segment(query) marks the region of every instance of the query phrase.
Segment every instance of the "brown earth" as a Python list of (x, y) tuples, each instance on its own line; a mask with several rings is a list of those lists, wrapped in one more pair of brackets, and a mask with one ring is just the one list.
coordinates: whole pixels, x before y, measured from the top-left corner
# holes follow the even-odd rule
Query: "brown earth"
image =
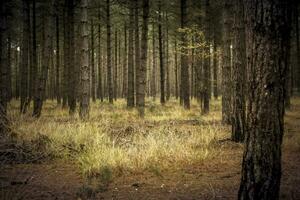
[[(40, 164), (14, 165), (6, 165), (1, 167), (0, 178), (0, 199), (6, 200), (15, 199), (49, 200), (52, 199), (88, 199), (89, 193), (94, 199), (135, 200), (150, 199), (173, 200), (214, 199), (236, 199), (239, 185), (242, 154), (242, 145), (236, 144), (229, 141), (219, 141), (223, 144), (219, 145), (223, 150), (223, 153), (211, 159), (197, 165), (189, 166), (182, 170), (177, 170), (165, 172), (161, 171), (152, 173), (148, 172), (144, 172), (139, 174), (128, 174), (117, 177), (108, 185), (96, 190), (88, 186), (84, 187), (86, 182), (81, 176), (79, 171), (74, 164), (61, 161), (53, 161)], [(281, 199), (289, 199), (293, 200), (300, 199), (300, 165), (299, 146), (292, 145), (296, 137), (300, 131), (300, 104), (293, 105), (292, 112), (287, 112), (286, 119), (286, 129), (283, 153), (283, 171), (281, 187)]]

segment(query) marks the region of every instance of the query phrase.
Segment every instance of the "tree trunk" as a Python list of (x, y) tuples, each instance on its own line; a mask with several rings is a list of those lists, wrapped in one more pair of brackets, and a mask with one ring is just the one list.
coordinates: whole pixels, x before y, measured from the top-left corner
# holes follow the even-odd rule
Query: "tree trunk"
[(224, 20), (223, 41), (223, 54), (222, 62), (223, 60), (222, 77), (222, 119), (223, 123), (228, 124), (232, 123), (231, 122), (231, 101), (232, 103), (231, 96), (232, 95), (231, 88), (231, 43), (232, 21), (232, 0), (229, 0), (224, 3), (225, 4), (223, 20)]
[(128, 50), (128, 82), (127, 102), (127, 107), (131, 108), (134, 107), (134, 64), (133, 46), (133, 42), (134, 34), (133, 36), (134, 26), (133, 28), (134, 20), (134, 1), (132, 0), (130, 1), (129, 2), (129, 25), (129, 29)]
[(96, 72), (95, 68), (94, 51), (94, 23), (92, 18), (91, 23), (91, 64), (92, 72), (91, 70), (92, 78), (92, 85), (91, 90), (92, 90), (91, 94), (93, 102), (96, 102)]
[[(43, 13), (44, 13), (43, 19), (45, 20), (44, 23), (43, 33), (42, 40), (42, 55), (41, 72), (38, 80), (37, 89), (34, 97), (34, 101), (33, 116), (38, 118), (41, 114), (46, 91), (46, 84), (48, 76), (48, 71), (50, 63), (50, 56), (52, 55), (51, 42), (52, 39), (51, 34), (51, 26), (52, 16), (53, 0), (50, 1), (45, 3), (44, 9)], [(50, 12), (52, 14), (46, 14)]]
[(74, 0), (67, 0), (67, 24), (68, 22), (67, 29), (67, 38), (68, 54), (67, 52), (68, 57), (67, 61), (68, 71), (68, 97), (69, 113), (71, 116), (74, 115), (76, 108), (76, 81), (76, 77), (75, 58), (75, 41), (74, 32), (75, 34), (74, 25)]
[(114, 88), (113, 90), (114, 90), (113, 94), (114, 92), (114, 99), (116, 100), (118, 96), (118, 33), (117, 29), (115, 29), (115, 33), (114, 46), (114, 76), (113, 74), (114, 78), (113, 84)]
[(125, 21), (124, 30), (124, 48), (123, 65), (123, 80), (122, 87), (123, 85), (122, 94), (122, 95), (124, 99), (127, 95), (127, 81), (128, 83), (127, 79), (128, 75), (127, 72), (128, 62), (127, 58), (128, 54), (127, 49), (128, 51), (127, 40), (128, 42), (127, 31), (127, 24)]
[(113, 104), (113, 93), (112, 76), (112, 67), (111, 60), (112, 62), (111, 53), (111, 27), (110, 10), (110, 0), (106, 0), (106, 14), (107, 30), (107, 71), (108, 93), (109, 103)]
[[(183, 104), (185, 109), (190, 109), (190, 93), (189, 74), (188, 55), (188, 48), (187, 50), (188, 44), (188, 40), (187, 35), (184, 31), (181, 36), (182, 43), (181, 62), (181, 88), (183, 100)], [(186, 0), (181, 0), (181, 27), (182, 29), (186, 28), (187, 24), (187, 4)]]
[[(90, 83), (90, 72), (88, 60), (88, 50), (89, 52), (88, 46), (87, 19), (87, 10), (88, 4), (87, 0), (81, 0), (80, 3), (80, 38), (81, 36), (80, 43), (80, 89), (79, 87), (80, 93), (80, 109), (79, 113), (80, 117), (82, 120), (86, 120), (89, 116), (89, 103), (90, 95), (89, 97)], [(109, 0), (107, 0), (107, 1), (109, 5)]]
[(8, 93), (7, 89), (7, 85), (6, 81), (8, 77), (8, 61), (7, 59), (8, 55), (7, 48), (8, 50), (7, 37), (8, 28), (7, 25), (7, 4), (5, 1), (1, 1), (0, 4), (0, 40), (1, 44), (0, 53), (0, 137), (7, 133), (8, 126), (7, 113), (7, 97)]
[(59, 26), (59, 17), (57, 13), (56, 18), (56, 88), (56, 94), (57, 104), (60, 105), (61, 103), (60, 85), (60, 40), (59, 42), (60, 38), (59, 31), (60, 31)]
[(158, 12), (158, 31), (159, 47), (159, 51), (160, 69), (160, 90), (161, 94), (160, 99), (161, 104), (164, 105), (165, 103), (165, 70), (164, 61), (163, 52), (162, 35), (162, 13), (161, 9), (162, 5), (160, 4), (162, 4), (161, 0), (159, 0), (158, 5), (159, 9)]
[(153, 21), (152, 28), (152, 51), (153, 49), (152, 56), (153, 56), (152, 61), (152, 74), (150, 86), (151, 88), (151, 95), (153, 98), (154, 100), (156, 97), (156, 67), (157, 69), (156, 64), (156, 39), (155, 28), (155, 24)]
[(137, 100), (138, 92), (137, 90), (139, 82), (138, 84), (138, 82), (140, 74), (139, 75), (140, 61), (141, 58), (140, 53), (140, 45), (139, 28), (139, 2), (138, 0), (134, 0), (135, 9), (134, 16), (134, 22), (135, 42), (135, 96), (136, 94), (135, 98), (136, 104), (137, 106)]
[(213, 94), (215, 99), (218, 99), (219, 94), (218, 87), (218, 65), (217, 44), (216, 33), (214, 33), (214, 37), (213, 50)]
[(239, 142), (243, 142), (245, 133), (245, 92), (246, 70), (246, 45), (245, 36), (244, 13), (244, 8), (242, 0), (236, 0), (234, 7), (235, 14), (234, 15), (234, 31), (233, 54), (233, 66), (232, 75), (233, 79), (232, 100), (233, 105), (232, 116), (232, 133), (231, 137), (232, 141)]
[(142, 27), (141, 46), (142, 51), (141, 54), (141, 64), (139, 65), (138, 72), (139, 75), (137, 81), (138, 81), (137, 96), (137, 106), (139, 114), (139, 116), (143, 118), (144, 117), (145, 103), (145, 99), (146, 79), (147, 61), (148, 41), (148, 28), (149, 8), (149, 0), (143, 0), (143, 18)]
[(290, 20), (289, 18), (291, 2), (278, 0), (267, 0), (263, 1), (257, 0), (244, 0), (246, 23), (246, 40), (249, 81), (249, 94), (248, 121), (247, 130), (245, 138), (245, 145), (242, 168), (242, 177), (239, 191), (238, 198), (242, 200), (275, 200), (279, 199), (280, 184), (281, 176), (281, 147), (284, 128), (284, 94), (286, 77), (288, 52), (290, 36)]
[(177, 42), (177, 38), (175, 38), (174, 42), (174, 46), (175, 50), (174, 54), (175, 70), (175, 96), (177, 100), (179, 96), (178, 89), (178, 57)]
[(68, 98), (68, 47), (67, 36), (68, 38), (67, 29), (68, 29), (67, 26), (68, 21), (67, 18), (67, 11), (66, 13), (67, 7), (67, 0), (65, 0), (65, 3), (63, 11), (63, 28), (64, 33), (63, 38), (64, 38), (63, 43), (63, 60), (64, 64), (63, 68), (62, 87), (62, 98), (63, 96), (62, 108), (67, 108)]
[(28, 77), (28, 73), (29, 65), (28, 67), (29, 61), (29, 31), (30, 27), (27, 25), (30, 24), (29, 19), (29, 1), (27, 0), (23, 0), (23, 17), (22, 15), (23, 21), (23, 36), (21, 48), (21, 54), (22, 58), (21, 63), (21, 93), (20, 112), (24, 114), (25, 114), (27, 110), (28, 104), (28, 96), (29, 88)]
[[(101, 42), (101, 26), (99, 22), (98, 29), (98, 96), (100, 99), (102, 103), (104, 99), (103, 100), (103, 95), (102, 76), (103, 72), (102, 65), (102, 54), (101, 47), (102, 49)], [(99, 10), (99, 20), (100, 18), (100, 8)]]

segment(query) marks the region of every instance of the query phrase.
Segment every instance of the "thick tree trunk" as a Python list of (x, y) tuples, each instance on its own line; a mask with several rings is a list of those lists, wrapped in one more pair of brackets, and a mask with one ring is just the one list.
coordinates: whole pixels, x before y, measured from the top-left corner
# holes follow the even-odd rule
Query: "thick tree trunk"
[(271, 0), (262, 1), (258, 0), (244, 0), (246, 23), (246, 40), (249, 81), (248, 125), (245, 140), (245, 145), (242, 168), (242, 177), (239, 191), (238, 198), (242, 200), (275, 200), (279, 199), (280, 184), (281, 176), (281, 147), (284, 128), (284, 96), (287, 66), (288, 51), (290, 39), (290, 23), (289, 16), (290, 12), (289, 8), (291, 1)]
[(245, 92), (246, 70), (246, 45), (245, 36), (244, 13), (244, 8), (242, 0), (236, 0), (234, 7), (235, 14), (234, 15), (234, 31), (233, 54), (233, 66), (232, 75), (233, 79), (232, 100), (233, 105), (232, 116), (232, 132), (231, 139), (236, 142), (241, 142), (244, 140), (245, 130)]
[[(46, 88), (46, 84), (48, 76), (48, 71), (50, 63), (50, 56), (52, 55), (51, 42), (52, 38), (51, 33), (52, 33), (51, 29), (51, 25), (52, 17), (53, 0), (50, 1), (45, 3), (44, 10), (44, 14), (43, 19), (45, 20), (44, 23), (43, 33), (42, 40), (43, 38), (42, 49), (42, 56), (41, 71), (38, 81), (37, 79), (38, 84), (36, 85), (37, 89), (35, 93), (34, 100), (33, 116), (39, 118), (41, 115), (43, 104), (44, 99), (45, 101)], [(47, 14), (45, 13), (50, 13), (49, 12), (52, 14)]]
[[(90, 70), (88, 60), (88, 51), (89, 53), (88, 44), (88, 35), (87, 28), (88, 24), (87, 19), (87, 14), (88, 4), (87, 0), (80, 0), (80, 84), (79, 88), (80, 92), (80, 108), (79, 115), (82, 120), (86, 120), (89, 116), (89, 107), (90, 91), (89, 93), (90, 87)], [(109, 4), (109, 0), (107, 0), (108, 4)]]
[(21, 54), (22, 58), (21, 63), (21, 92), (20, 111), (22, 114), (26, 113), (28, 105), (28, 99), (29, 93), (28, 95), (29, 89), (28, 77), (28, 73), (29, 65), (28, 67), (29, 61), (29, 31), (30, 27), (27, 25), (30, 24), (29, 19), (29, 8), (29, 1), (27, 0), (23, 0), (23, 17), (22, 15), (23, 21), (23, 35), (21, 49)]
[(162, 4), (161, 0), (159, 0), (158, 5), (159, 9), (158, 12), (158, 32), (159, 48), (159, 52), (160, 70), (160, 94), (161, 92), (160, 101), (163, 106), (165, 103), (165, 70), (164, 61), (163, 52), (162, 35), (162, 13), (161, 9), (162, 5), (160, 4)]
[(232, 123), (231, 122), (231, 101), (232, 103), (231, 96), (232, 95), (231, 88), (232, 87), (231, 80), (231, 43), (232, 21), (232, 0), (229, 0), (224, 3), (225, 4), (223, 20), (224, 20), (223, 42), (223, 54), (222, 62), (223, 60), (222, 77), (222, 119), (223, 123), (228, 124)]
[(106, 16), (107, 34), (107, 75), (108, 89), (108, 93), (109, 103), (113, 104), (113, 93), (112, 76), (112, 69), (111, 46), (111, 27), (110, 10), (110, 0), (106, 0)]
[(144, 117), (145, 104), (145, 100), (146, 80), (147, 60), (148, 42), (148, 28), (149, 8), (149, 0), (143, 0), (143, 18), (142, 27), (141, 46), (142, 51), (141, 54), (141, 64), (139, 65), (138, 72), (139, 75), (137, 81), (138, 81), (137, 96), (137, 106), (139, 114), (140, 117)]
[[(181, 88), (183, 100), (183, 104), (185, 109), (190, 109), (190, 93), (189, 74), (188, 55), (188, 48), (187, 50), (188, 44), (188, 40), (187, 36), (185, 32), (183, 32), (181, 37), (182, 43), (181, 62)], [(182, 29), (186, 28), (187, 24), (187, 4), (186, 0), (181, 0), (181, 27)]]
[(127, 107), (131, 108), (134, 107), (134, 63), (133, 50), (134, 52), (133, 44), (134, 32), (133, 34), (134, 28), (133, 26), (134, 22), (134, 1), (132, 0), (130, 1), (129, 2), (129, 8), (130, 6), (129, 13), (129, 29), (128, 48), (128, 76), (127, 81), (128, 79), (127, 90)]

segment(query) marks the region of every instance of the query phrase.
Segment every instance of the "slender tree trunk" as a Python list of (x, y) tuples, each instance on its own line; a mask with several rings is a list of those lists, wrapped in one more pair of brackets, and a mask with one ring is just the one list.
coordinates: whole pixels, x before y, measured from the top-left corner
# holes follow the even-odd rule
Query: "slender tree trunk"
[[(80, 61), (80, 89), (79, 87), (80, 93), (80, 109), (79, 113), (80, 117), (82, 120), (86, 120), (89, 116), (89, 103), (90, 95), (89, 97), (90, 83), (90, 71), (88, 61), (88, 50), (89, 52), (88, 46), (87, 19), (87, 10), (88, 4), (87, 0), (80, 0), (80, 39), (81, 37), (80, 44), (80, 56), (81, 54)], [(107, 0), (108, 2), (107, 3), (109, 4), (109, 0)]]
[(56, 18), (56, 88), (56, 94), (57, 104), (60, 105), (61, 103), (60, 84), (60, 39), (59, 30), (60, 32), (59, 25), (59, 17), (57, 13)]
[(21, 93), (20, 112), (24, 114), (27, 110), (28, 103), (28, 94), (29, 88), (28, 77), (28, 73), (29, 65), (28, 67), (29, 55), (29, 29), (30, 27), (28, 26), (29, 22), (29, 1), (27, 0), (23, 0), (23, 35), (21, 49), (21, 54), (22, 58), (21, 63)]
[(297, 63), (297, 81), (298, 95), (300, 95), (300, 47), (299, 30), (299, 7), (300, 3), (298, 2), (295, 14), (295, 23), (296, 39), (296, 49), (297, 61), (296, 59)]
[(177, 38), (175, 38), (174, 42), (174, 46), (175, 50), (174, 54), (175, 70), (175, 96), (177, 100), (179, 96), (178, 87), (178, 55), (177, 42)]
[(62, 108), (67, 108), (68, 98), (68, 47), (67, 36), (68, 38), (67, 29), (67, 22), (68, 24), (67, 15), (67, 11), (66, 13), (67, 7), (67, 0), (65, 0), (65, 3), (63, 12), (63, 27), (64, 35), (63, 50), (63, 59), (64, 64), (63, 69), (62, 88), (62, 98), (63, 96)]
[(7, 113), (7, 97), (8, 93), (7, 89), (7, 85), (6, 81), (8, 77), (8, 62), (7, 58), (8, 58), (7, 46), (8, 48), (7, 39), (8, 28), (7, 23), (7, 2), (1, 0), (0, 5), (0, 40), (1, 44), (0, 53), (0, 137), (7, 133), (8, 126)]
[(135, 98), (136, 104), (137, 106), (137, 102), (138, 90), (137, 90), (139, 82), (138, 84), (138, 82), (140, 74), (139, 73), (140, 64), (141, 60), (140, 51), (140, 44), (139, 27), (139, 2), (138, 0), (134, 0), (135, 9), (134, 16), (134, 24), (135, 40), (135, 96), (136, 94)]
[[(183, 99), (183, 104), (185, 109), (190, 109), (190, 93), (189, 74), (188, 55), (188, 48), (187, 50), (188, 44), (188, 40), (187, 36), (185, 32), (183, 32), (181, 36), (182, 43), (181, 62), (181, 88)], [(181, 27), (182, 29), (186, 28), (187, 24), (187, 1), (185, 0), (181, 0)]]
[(67, 30), (68, 38), (67, 36), (68, 48), (68, 57), (67, 61), (68, 65), (68, 97), (69, 113), (71, 116), (74, 115), (76, 108), (76, 86), (75, 88), (76, 82), (76, 76), (75, 57), (75, 39), (74, 32), (75, 34), (74, 25), (74, 0), (67, 0), (68, 5), (67, 10), (67, 17), (68, 21)]
[(139, 75), (137, 81), (138, 81), (137, 96), (137, 106), (139, 114), (139, 116), (143, 118), (144, 116), (145, 104), (145, 100), (146, 80), (147, 60), (148, 42), (148, 28), (149, 8), (149, 0), (143, 0), (143, 18), (142, 27), (141, 46), (142, 51), (141, 54), (141, 64), (139, 65), (138, 72)]
[(91, 90), (91, 94), (93, 102), (96, 102), (96, 75), (95, 64), (94, 45), (95, 47), (94, 42), (94, 22), (92, 18), (91, 23), (91, 69), (92, 67), (91, 72), (92, 83)]
[(110, 0), (106, 0), (106, 9), (107, 13), (106, 18), (107, 22), (106, 26), (107, 24), (107, 71), (108, 93), (109, 103), (113, 104), (113, 93), (112, 76), (112, 67), (111, 60), (112, 62), (111, 53), (111, 27), (110, 10)]
[[(104, 99), (103, 98), (103, 90), (102, 81), (103, 83), (102, 76), (103, 72), (102, 65), (102, 54), (101, 47), (102, 49), (101, 40), (101, 26), (99, 22), (98, 29), (98, 96), (100, 99), (102, 103)], [(100, 18), (100, 8), (99, 10), (99, 20)]]
[(233, 90), (232, 99), (233, 106), (232, 121), (232, 132), (231, 139), (236, 142), (243, 142), (245, 133), (245, 92), (246, 70), (246, 45), (245, 36), (244, 13), (244, 8), (242, 0), (236, 0), (234, 8), (235, 13), (234, 16), (234, 27), (233, 58), (234, 60), (232, 73), (233, 77), (233, 87), (232, 92)]
[(214, 37), (213, 52), (213, 94), (215, 99), (218, 99), (219, 94), (218, 87), (218, 65), (217, 44), (216, 37), (217, 39), (216, 33), (214, 33)]
[(157, 69), (156, 64), (156, 41), (155, 37), (156, 39), (155, 28), (155, 24), (153, 21), (152, 28), (152, 47), (153, 53), (152, 51), (153, 56), (152, 61), (152, 71), (151, 86), (151, 90), (152, 96), (154, 100), (156, 97), (156, 67)]
[[(52, 41), (51, 32), (52, 11), (53, 5), (53, 0), (46, 2), (44, 8), (44, 14), (43, 19), (45, 20), (44, 23), (43, 33), (42, 55), (41, 72), (38, 81), (37, 89), (34, 97), (34, 101), (33, 116), (39, 118), (41, 115), (43, 104), (43, 102), (45, 98), (46, 90), (46, 84), (48, 76), (48, 72), (50, 63), (52, 49), (51, 48), (51, 39)], [(51, 14), (47, 14), (45, 13), (49, 13), (49, 10)]]
[(246, 42), (248, 62), (249, 84), (248, 126), (245, 138), (245, 144), (242, 168), (242, 177), (238, 197), (238, 199), (245, 200), (275, 200), (279, 199), (280, 184), (281, 176), (281, 148), (284, 129), (284, 95), (287, 66), (286, 62), (289, 55), (290, 25), (290, 1), (272, 0), (261, 1), (259, 0), (244, 0), (246, 23)]
[(162, 4), (161, 0), (159, 0), (158, 5), (159, 9), (158, 18), (158, 33), (159, 47), (159, 51), (160, 69), (160, 90), (161, 94), (160, 99), (161, 104), (164, 105), (165, 103), (165, 70), (164, 61), (163, 52), (162, 35), (162, 13), (161, 9), (162, 5), (160, 4)]
[(134, 20), (134, 1), (132, 0), (129, 3), (129, 8), (130, 6), (129, 13), (129, 29), (128, 50), (128, 83), (127, 88), (128, 86), (127, 99), (127, 107), (130, 108), (134, 107), (134, 63), (133, 46), (133, 42), (134, 34), (133, 36), (134, 26), (133, 28)]
[(165, 52), (166, 52), (165, 56), (166, 62), (166, 100), (168, 101), (170, 98), (170, 71), (169, 54), (169, 25), (168, 16), (168, 12), (166, 11), (165, 15), (166, 25), (165, 29), (166, 31), (165, 36), (166, 34), (165, 39), (165, 44), (166, 48)]
[(228, 124), (232, 123), (231, 122), (231, 101), (232, 103), (231, 96), (232, 92), (231, 91), (231, 44), (232, 20), (232, 15), (231, 17), (232, 9), (232, 0), (229, 0), (224, 3), (225, 4), (223, 20), (224, 20), (223, 42), (223, 57), (222, 62), (223, 60), (222, 77), (222, 119), (223, 123)]
[(114, 89), (114, 99), (116, 100), (118, 96), (118, 33), (117, 29), (115, 29), (115, 33), (114, 46), (114, 83), (113, 85), (114, 87), (113, 91)]
[(127, 58), (128, 54), (127, 49), (128, 51), (127, 42), (128, 39), (127, 34), (127, 25), (125, 21), (124, 30), (124, 53), (123, 60), (124, 58), (123, 63), (123, 84), (122, 82), (123, 87), (122, 92), (123, 90), (122, 95), (124, 99), (127, 95), (127, 81), (128, 83), (127, 79), (128, 75), (127, 72), (128, 62)]

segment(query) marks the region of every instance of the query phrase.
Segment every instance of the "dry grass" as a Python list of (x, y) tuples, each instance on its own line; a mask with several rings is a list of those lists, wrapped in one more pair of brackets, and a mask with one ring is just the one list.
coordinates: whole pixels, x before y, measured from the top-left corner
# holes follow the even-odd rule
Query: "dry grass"
[(158, 174), (163, 170), (180, 168), (192, 164), (201, 162), (218, 154), (221, 153), (221, 149), (216, 147), (218, 140), (229, 137), (229, 130), (220, 124), (220, 101), (213, 102), (210, 115), (202, 116), (196, 102), (192, 102), (192, 109), (188, 111), (179, 106), (174, 99), (163, 107), (159, 103), (148, 100), (145, 119), (139, 119), (136, 110), (130, 110), (126, 109), (126, 102), (122, 100), (118, 100), (113, 106), (106, 103), (96, 103), (91, 105), (90, 120), (86, 122), (79, 121), (78, 115), (70, 118), (67, 111), (57, 107), (55, 102), (46, 101), (42, 117), (37, 120), (27, 115), (21, 116), (19, 115), (16, 102), (12, 102), (10, 108), (10, 116), (13, 122), (12, 128), (18, 135), (19, 141), (35, 141), (41, 137), (45, 137), (48, 141), (41, 150), (47, 154), (65, 159), (71, 159), (79, 165), (84, 175), (89, 176), (99, 176), (105, 179), (109, 179), (114, 175), (131, 172), (140, 172), (144, 170), (148, 170)]

